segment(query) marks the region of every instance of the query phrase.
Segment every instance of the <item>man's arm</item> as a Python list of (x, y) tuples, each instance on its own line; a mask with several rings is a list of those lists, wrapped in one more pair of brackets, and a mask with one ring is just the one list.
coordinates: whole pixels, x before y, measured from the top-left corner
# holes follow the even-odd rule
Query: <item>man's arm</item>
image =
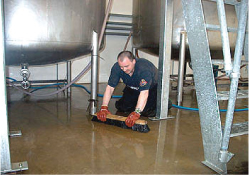
[(108, 109), (108, 105), (114, 90), (114, 88), (108, 85), (107, 85), (104, 95), (102, 105), (100, 110), (97, 114), (98, 121), (99, 120), (105, 122), (106, 120), (106, 116), (111, 113), (110, 112)]
[(103, 99), (102, 106), (108, 106), (110, 100), (114, 90), (114, 88), (108, 85), (107, 85), (104, 95)]
[(144, 90), (140, 92), (137, 103), (136, 108), (136, 109), (139, 108), (142, 112), (145, 107), (148, 99), (149, 94), (149, 90)]
[(139, 119), (141, 114), (139, 113), (141, 112), (137, 112), (137, 108), (138, 109), (139, 109), (138, 111), (143, 111), (143, 109), (144, 109), (147, 102), (148, 97), (149, 93), (149, 90), (144, 90), (140, 92), (137, 103), (136, 108), (136, 110), (134, 112), (130, 113), (126, 120), (125, 121), (125, 122), (128, 127), (132, 127), (135, 123), (137, 119), (138, 120)]

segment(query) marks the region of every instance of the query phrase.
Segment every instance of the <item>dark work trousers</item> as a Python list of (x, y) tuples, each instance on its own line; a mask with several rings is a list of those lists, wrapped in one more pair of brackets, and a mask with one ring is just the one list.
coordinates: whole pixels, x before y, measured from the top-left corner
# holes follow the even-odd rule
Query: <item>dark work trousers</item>
[[(134, 111), (137, 104), (138, 99), (140, 92), (140, 91), (129, 88), (131, 87), (126, 86), (123, 91), (123, 95), (121, 99), (117, 101), (116, 101), (115, 105), (119, 112), (130, 112)], [(152, 117), (156, 115), (157, 96), (157, 86), (154, 86), (153, 88), (149, 90), (149, 94), (147, 102), (145, 107), (141, 115), (144, 116)]]

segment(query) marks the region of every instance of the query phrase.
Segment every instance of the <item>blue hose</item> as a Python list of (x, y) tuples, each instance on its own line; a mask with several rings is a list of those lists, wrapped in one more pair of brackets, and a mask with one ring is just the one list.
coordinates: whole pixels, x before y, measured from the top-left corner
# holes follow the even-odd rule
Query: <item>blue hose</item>
[[(195, 111), (199, 111), (199, 109), (197, 108), (192, 108), (181, 106), (177, 106), (179, 105), (172, 104), (172, 107), (180, 109), (188, 110)], [(243, 108), (245, 109), (235, 109), (234, 112), (248, 111), (248, 108)], [(224, 109), (220, 109), (220, 112), (225, 112), (228, 110)]]
[[(37, 90), (38, 90), (54, 86), (63, 85), (65, 85), (65, 83), (54, 83), (56, 84), (52, 84), (38, 87), (31, 87), (32, 89), (36, 89), (31, 92), (33, 92)], [(197, 108), (192, 108), (181, 106), (177, 106), (179, 105), (172, 104), (172, 107), (180, 109), (195, 111), (199, 111), (199, 109)], [(86, 92), (90, 94), (92, 92), (88, 90), (85, 86), (77, 84), (71, 84), (75, 87), (78, 87), (83, 88)], [(241, 109), (235, 109), (234, 112), (237, 112), (248, 111), (248, 108), (245, 108)], [(112, 98), (120, 98), (123, 96), (117, 95), (112, 95)], [(14, 79), (9, 77), (5, 77), (13, 81), (18, 81)], [(224, 109), (220, 109), (220, 112), (225, 112), (228, 110)], [(103, 94), (97, 94), (98, 97), (103, 97)]]
[(12, 80), (13, 82), (18, 81), (16, 79), (8, 77), (5, 78)]
[(199, 111), (199, 109), (197, 108), (192, 108), (181, 106), (177, 106), (179, 105), (172, 104), (172, 107), (180, 109), (188, 110), (195, 111)]

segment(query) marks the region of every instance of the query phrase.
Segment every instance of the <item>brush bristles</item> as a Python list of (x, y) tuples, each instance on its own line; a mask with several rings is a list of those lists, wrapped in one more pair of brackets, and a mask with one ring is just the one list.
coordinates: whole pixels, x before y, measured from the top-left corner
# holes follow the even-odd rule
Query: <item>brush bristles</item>
[(132, 129), (133, 131), (137, 131), (141, 132), (146, 133), (150, 131), (149, 127), (146, 123), (146, 125), (135, 124), (131, 127), (129, 127), (124, 123), (126, 122), (122, 121), (110, 119), (107, 118), (105, 122), (103, 122), (97, 119), (97, 116), (93, 116), (92, 119), (92, 121), (95, 121), (107, 124), (116, 126), (120, 127), (124, 129)]

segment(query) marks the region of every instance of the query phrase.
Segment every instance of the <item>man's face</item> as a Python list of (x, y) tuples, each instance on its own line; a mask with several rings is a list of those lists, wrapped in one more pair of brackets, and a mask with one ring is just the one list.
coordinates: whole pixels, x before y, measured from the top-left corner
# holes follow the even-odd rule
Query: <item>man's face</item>
[(136, 61), (135, 59), (132, 61), (129, 60), (129, 58), (125, 57), (123, 61), (120, 61), (120, 59), (118, 59), (118, 63), (120, 67), (122, 70), (123, 71), (127, 74), (131, 76), (132, 76), (132, 75), (134, 71)]

